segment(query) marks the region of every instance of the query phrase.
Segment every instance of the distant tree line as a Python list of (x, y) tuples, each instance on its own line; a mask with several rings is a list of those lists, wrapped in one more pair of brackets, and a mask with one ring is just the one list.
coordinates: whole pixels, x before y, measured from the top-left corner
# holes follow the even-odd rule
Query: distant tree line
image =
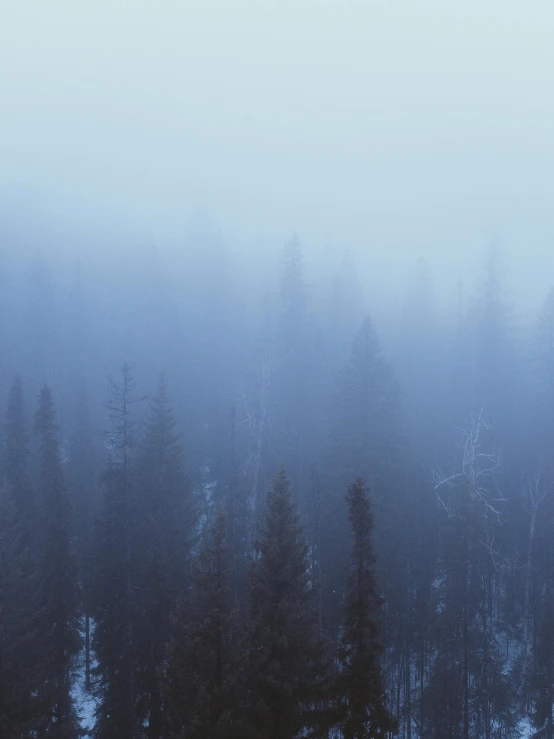
[[(234, 295), (223, 246), (213, 237), (199, 243), (186, 272), (164, 273), (162, 255), (154, 249), (123, 278), (92, 279), (82, 267), (64, 295), (44, 256), (31, 265), (25, 297), (8, 261), (0, 265), (1, 305), (20, 309), (0, 316), (0, 386), (7, 399), (1, 439), (0, 516), (0, 737), (80, 736), (77, 688), (96, 700), (93, 737), (223, 737), (356, 739), (397, 735), (404, 739), (505, 739), (554, 737), (554, 289), (547, 295), (539, 315), (523, 327), (506, 293), (500, 255), (492, 250), (473, 293), (454, 278), (450, 313), (438, 309), (430, 265), (420, 259), (393, 320), (381, 307), (380, 332), (370, 316), (355, 263), (346, 257), (325, 289), (309, 281), (300, 241), (293, 236), (281, 252), (277, 289), (257, 297)], [(104, 377), (122, 356), (133, 357), (105, 393)], [(25, 410), (24, 392), (39, 401), (33, 422)]]

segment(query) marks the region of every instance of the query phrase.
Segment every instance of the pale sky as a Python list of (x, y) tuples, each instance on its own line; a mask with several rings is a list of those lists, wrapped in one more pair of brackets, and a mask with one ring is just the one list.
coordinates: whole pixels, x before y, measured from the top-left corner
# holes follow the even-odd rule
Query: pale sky
[(0, 0), (0, 195), (4, 205), (32, 196), (55, 217), (78, 223), (83, 214), (120, 221), (163, 237), (173, 235), (187, 212), (200, 205), (209, 209), (234, 239), (281, 241), (294, 229), (310, 245), (342, 245), (385, 258), (423, 253), (440, 264), (484, 249), (494, 235), (512, 259), (522, 284), (542, 290), (554, 280), (554, 2), (543, 0), (182, 0)]

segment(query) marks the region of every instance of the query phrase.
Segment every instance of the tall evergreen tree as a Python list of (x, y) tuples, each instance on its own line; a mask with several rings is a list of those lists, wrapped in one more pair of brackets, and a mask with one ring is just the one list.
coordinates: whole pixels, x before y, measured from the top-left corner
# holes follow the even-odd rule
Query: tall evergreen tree
[(80, 601), (77, 566), (72, 547), (72, 512), (69, 496), (65, 485), (52, 392), (46, 385), (41, 392), (36, 418), (36, 429), (40, 438), (40, 476), (44, 499), (44, 527), (40, 590), (39, 630), (41, 641), (41, 657), (42, 683), (39, 691), (42, 731), (52, 737), (68, 739), (75, 737), (78, 723), (71, 693), (71, 674), (73, 661), (80, 647), (79, 626), (79, 609)]
[(436, 481), (436, 489), (441, 511), (440, 561), (435, 596), (438, 600), (434, 622), (435, 654), (425, 692), (426, 710), (426, 732), (434, 739), (465, 737), (491, 737), (500, 729), (503, 737), (517, 737), (517, 722), (514, 717), (513, 688), (509, 681), (506, 655), (501, 646), (503, 636), (500, 626), (499, 562), (505, 562), (498, 533), (503, 501), (495, 477), (499, 470), (499, 458), (497, 452), (487, 452), (490, 429), (480, 415), (464, 434), (461, 442), (462, 460), (459, 472)]
[[(380, 494), (376, 501), (380, 514), (380, 531), (403, 521), (403, 513), (398, 511), (398, 496), (402, 486), (401, 474), (402, 469), (401, 438), (399, 427), (399, 390), (391, 367), (381, 352), (379, 336), (370, 318), (366, 317), (354, 338), (350, 358), (339, 378), (339, 387), (333, 402), (327, 465), (327, 484), (322, 500), (322, 512), (323, 528), (321, 552), (323, 575), (326, 593), (325, 602), (329, 629), (336, 630), (340, 621), (340, 604), (343, 592), (343, 562), (347, 561), (349, 527), (346, 512), (337, 491), (346, 488), (350, 481), (359, 475), (378, 487)], [(382, 552), (381, 561), (389, 567), (391, 559)]]
[(145, 423), (143, 437), (137, 459), (136, 523), (134, 527), (138, 619), (135, 635), (138, 666), (137, 690), (140, 695), (142, 717), (148, 724), (148, 739), (159, 739), (163, 734), (164, 721), (159, 675), (166, 651), (171, 611), (175, 609), (178, 597), (187, 585), (187, 569), (196, 520), (196, 505), (187, 480), (184, 459), (184, 446), (168, 399), (165, 379), (161, 377)]
[(300, 736), (324, 736), (321, 707), (325, 674), (322, 645), (317, 636), (317, 624), (306, 535), (294, 508), (289, 484), (283, 468), (267, 496), (265, 523), (261, 529), (251, 570), (249, 593), (251, 612), (249, 626), (249, 660), (247, 668), (249, 688), (249, 714), (254, 737), (261, 739), (293, 739)]
[(37, 653), (36, 628), (36, 611), (38, 604), (35, 593), (37, 582), (37, 522), (32, 490), (28, 475), (29, 447), (25, 423), (23, 390), (20, 377), (15, 379), (10, 392), (7, 407), (5, 433), (5, 455), (3, 461), (3, 484), (1, 488), (0, 537), (0, 652), (0, 721), (4, 722), (2, 735), (8, 735), (8, 727), (21, 732), (32, 726), (35, 706), (32, 696), (37, 687), (36, 666)]
[(534, 699), (532, 721), (535, 731), (532, 739), (553, 739), (554, 735), (554, 607), (551, 576), (549, 573), (546, 585), (538, 628), (538, 634), (531, 687)]
[(227, 526), (225, 514), (220, 509), (193, 565), (193, 581), (190, 599), (182, 600), (173, 619), (173, 637), (169, 649), (166, 676), (166, 709), (170, 717), (172, 736), (190, 739), (233, 739), (241, 734), (237, 660), (236, 630), (230, 595), (230, 570)]
[(342, 477), (354, 478), (358, 472), (365, 477), (378, 477), (389, 468), (398, 455), (399, 433), (398, 417), (399, 403), (399, 390), (391, 367), (382, 355), (379, 336), (369, 316), (364, 320), (354, 339), (350, 358), (340, 377), (339, 390), (335, 408), (332, 431), (336, 462)]
[(98, 703), (94, 733), (97, 739), (135, 739), (141, 735), (136, 704), (134, 637), (136, 618), (135, 590), (133, 586), (134, 566), (134, 553), (132, 549), (132, 533), (134, 510), (132, 468), (133, 425), (131, 415), (133, 382), (129, 365), (124, 364), (120, 383), (110, 381), (110, 397), (107, 405), (113, 425), (108, 435), (109, 458), (104, 477), (104, 499), (95, 537), (95, 546), (93, 558), (94, 584), (91, 591), (92, 609), (95, 625), (93, 645), (98, 663), (95, 671)]
[(87, 690), (91, 688), (91, 600), (90, 596), (91, 580), (91, 551), (94, 517), (97, 513), (99, 486), (99, 456), (92, 433), (89, 403), (85, 386), (81, 385), (77, 398), (73, 433), (70, 439), (67, 472), (68, 483), (71, 491), (75, 515), (76, 546), (80, 575), (85, 625), (85, 682)]
[(10, 391), (6, 415), (5, 438), (4, 479), (12, 494), (16, 506), (21, 547), (26, 550), (31, 551), (36, 540), (36, 513), (34, 500), (28, 472), (29, 446), (25, 422), (23, 384), (20, 377), (16, 377)]
[(338, 655), (339, 661), (339, 670), (336, 680), (337, 704), (340, 731), (344, 739), (372, 739), (386, 736), (395, 731), (397, 724), (387, 708), (380, 659), (382, 648), (379, 639), (378, 611), (383, 602), (378, 592), (375, 570), (375, 558), (372, 541), (373, 519), (368, 491), (362, 478), (357, 478), (348, 489), (347, 500), (353, 536), (352, 567), (348, 580), (344, 606), (344, 622)]

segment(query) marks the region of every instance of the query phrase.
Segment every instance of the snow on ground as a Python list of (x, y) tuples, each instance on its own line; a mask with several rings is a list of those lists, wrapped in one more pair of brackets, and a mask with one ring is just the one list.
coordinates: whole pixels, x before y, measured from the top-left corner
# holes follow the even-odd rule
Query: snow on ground
[(522, 733), (521, 734), (521, 739), (530, 739), (533, 733), (533, 730), (531, 726), (530, 720), (528, 718), (520, 721), (519, 729)]
[(80, 718), (81, 726), (85, 731), (84, 737), (90, 739), (92, 736), (92, 731), (94, 724), (94, 718), (96, 706), (96, 701), (86, 689), (85, 682), (84, 670), (80, 671), (75, 681), (72, 692), (74, 698), (77, 711)]
[[(84, 739), (91, 739), (95, 716), (96, 702), (94, 698), (86, 688), (85, 661), (85, 651), (83, 647), (78, 659), (77, 669), (74, 676), (74, 680), (72, 688), (72, 694), (77, 712), (81, 722), (81, 726), (85, 732)], [(91, 640), (94, 630), (94, 625), (91, 621)], [(93, 658), (92, 667), (96, 666), (96, 662)], [(84, 644), (84, 633), (82, 643)]]

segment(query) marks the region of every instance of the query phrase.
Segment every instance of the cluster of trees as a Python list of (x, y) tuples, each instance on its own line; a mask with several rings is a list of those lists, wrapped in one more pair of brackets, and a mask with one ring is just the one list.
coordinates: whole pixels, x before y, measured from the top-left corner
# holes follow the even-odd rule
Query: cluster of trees
[[(227, 513), (221, 505), (209, 510), (211, 521), (203, 521), (185, 472), (182, 441), (161, 379), (137, 442), (134, 437), (132, 379), (126, 364), (119, 383), (112, 382), (108, 407), (113, 425), (107, 435), (108, 454), (102, 478), (103, 499), (92, 517), (93, 462), (84, 427), (75, 438), (71, 463), (63, 464), (52, 393), (47, 386), (42, 389), (35, 421), (37, 459), (33, 459), (25, 425), (22, 382), (16, 378), (9, 396), (5, 437), (4, 481), (0, 490), (0, 735), (7, 738), (45, 736), (69, 739), (83, 734), (73, 688), (78, 656), (84, 651), (86, 685), (98, 699), (93, 734), (97, 739), (182, 737), (276, 739), (338, 735), (353, 737), (385, 736), (397, 726), (388, 709), (380, 662), (381, 648), (377, 616), (381, 601), (377, 587), (372, 539), (373, 522), (368, 491), (362, 478), (350, 485), (347, 498), (353, 532), (352, 567), (345, 593), (345, 617), (337, 655), (325, 640), (318, 624), (313, 566), (307, 535), (295, 508), (285, 470), (281, 470), (265, 500), (264, 519), (248, 556), (247, 583), (234, 579)], [(68, 493), (65, 468), (76, 486)], [(33, 495), (33, 477), (39, 482), (40, 496)], [(247, 596), (242, 600), (236, 595), (240, 587)]]
[[(210, 235), (187, 254), (186, 267), (153, 250), (122, 279), (80, 272), (65, 281), (44, 259), (33, 262), (27, 302), (15, 267), (0, 264), (3, 302), (19, 306), (18, 315), (0, 314), (0, 342), (7, 347), (0, 382), (19, 367), (33, 396), (45, 378), (53, 389), (42, 394), (36, 433), (28, 443), (16, 384), (9, 397), (4, 449), (3, 525), (1, 588), (15, 608), (2, 607), (3, 631), (2, 671), (10, 662), (10, 650), (25, 649), (20, 675), (39, 676), (33, 665), (47, 665), (41, 645), (55, 646), (59, 635), (42, 632), (51, 605), (44, 588), (59, 593), (70, 618), (63, 633), (66, 664), (71, 664), (83, 640), (88, 685), (98, 699), (97, 736), (160, 735), (186, 726), (187, 736), (227, 736), (232, 726), (246, 732), (282, 731), (287, 738), (322, 731), (329, 737), (385, 736), (397, 729), (402, 739), (510, 739), (554, 736), (554, 463), (554, 290), (546, 298), (541, 312), (522, 326), (507, 299), (499, 255), (491, 252), (473, 294), (458, 286), (451, 311), (439, 311), (429, 264), (419, 261), (399, 309), (375, 301), (380, 331), (370, 317), (356, 265), (346, 258), (328, 284), (308, 281), (302, 248), (295, 237), (283, 248), (275, 290), (244, 291), (220, 241)], [(298, 657), (304, 683), (291, 691), (267, 656), (273, 642)], [(276, 517), (287, 512), (291, 561), (280, 574), (274, 572)], [(364, 600), (351, 597), (357, 584), (370, 582), (366, 654), (352, 652)], [(367, 570), (355, 568), (372, 522), (358, 478), (365, 480), (373, 493), (375, 564), (367, 549)], [(99, 377), (123, 355), (134, 359), (135, 384), (127, 367), (106, 398)], [(10, 703), (25, 715), (44, 698), (33, 687)], [(284, 613), (269, 606), (271, 589), (287, 582)], [(163, 381), (148, 403), (141, 401), (160, 370), (165, 370), (172, 398)], [(296, 703), (275, 719), (271, 690)], [(60, 671), (41, 684), (54, 694), (67, 674)], [(295, 624), (293, 641), (275, 636), (284, 622)], [(57, 563), (67, 555), (73, 563), (62, 578)], [(59, 407), (61, 433), (56, 437), (52, 401)], [(370, 705), (369, 728), (355, 723)], [(272, 484), (282, 464), (286, 468), (291, 490), (281, 476)]]

